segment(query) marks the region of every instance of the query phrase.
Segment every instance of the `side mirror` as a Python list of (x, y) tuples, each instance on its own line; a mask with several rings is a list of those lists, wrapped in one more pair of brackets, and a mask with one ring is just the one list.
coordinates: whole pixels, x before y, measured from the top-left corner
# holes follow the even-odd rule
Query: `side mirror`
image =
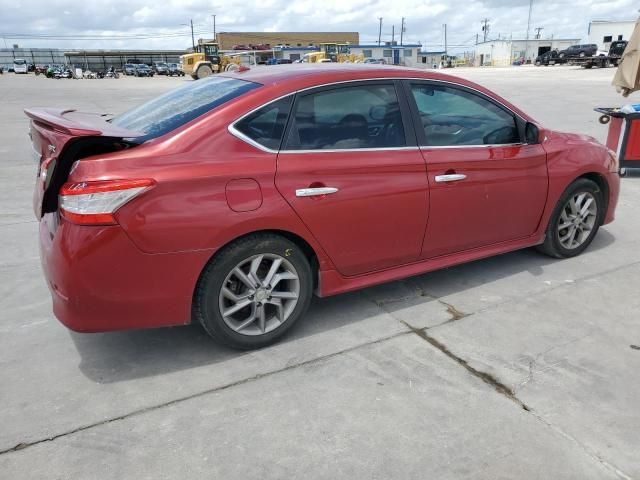
[(528, 144), (535, 144), (540, 143), (539, 137), (540, 135), (540, 131), (538, 127), (534, 124), (528, 121), (525, 127), (525, 142)]

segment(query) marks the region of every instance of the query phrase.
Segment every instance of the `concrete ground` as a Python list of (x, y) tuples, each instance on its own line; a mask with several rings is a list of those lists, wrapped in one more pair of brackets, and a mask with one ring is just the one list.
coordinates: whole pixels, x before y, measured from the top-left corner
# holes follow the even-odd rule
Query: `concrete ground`
[[(31, 191), (36, 169), (31, 159), (24, 106), (49, 106), (117, 113), (188, 80), (169, 78), (70, 81), (9, 74), (0, 76), (0, 403), (0, 479), (180, 478), (308, 478), (569, 479), (640, 478), (640, 337), (638, 284), (640, 277), (640, 176), (624, 177), (616, 222), (602, 229), (591, 247), (578, 258), (559, 261), (525, 250), (333, 298), (315, 300), (308, 315), (282, 343), (259, 351), (239, 353), (217, 346), (197, 327), (85, 335), (70, 332), (55, 320), (38, 261), (36, 225), (31, 209)], [(570, 67), (462, 69), (452, 72), (494, 89), (549, 127), (591, 134), (603, 141), (607, 129), (599, 124), (592, 107), (619, 105), (624, 102), (610, 85), (614, 70), (582, 70)]]

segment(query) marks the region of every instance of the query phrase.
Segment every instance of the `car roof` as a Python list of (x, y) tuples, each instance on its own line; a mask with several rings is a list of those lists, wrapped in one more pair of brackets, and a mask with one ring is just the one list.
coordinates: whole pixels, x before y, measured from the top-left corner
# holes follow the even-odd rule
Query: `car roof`
[(221, 73), (220, 76), (236, 78), (261, 84), (272, 92), (272, 97), (288, 94), (303, 89), (330, 84), (352, 81), (374, 79), (416, 79), (433, 80), (461, 85), (478, 91), (495, 99), (504, 104), (527, 120), (532, 120), (526, 113), (491, 91), (475, 83), (462, 78), (430, 70), (378, 64), (350, 63), (319, 63), (303, 64), (285, 64), (265, 66), (257, 66), (246, 69)]
[(267, 66), (259, 66), (244, 70), (222, 73), (222, 75), (259, 83), (266, 86), (273, 86), (285, 83), (293, 87), (312, 86), (343, 81), (356, 80), (394, 78), (410, 78), (431, 79), (466, 84), (471, 84), (460, 78), (432, 71), (421, 69), (378, 64), (350, 63), (316, 63), (308, 64), (302, 63)]

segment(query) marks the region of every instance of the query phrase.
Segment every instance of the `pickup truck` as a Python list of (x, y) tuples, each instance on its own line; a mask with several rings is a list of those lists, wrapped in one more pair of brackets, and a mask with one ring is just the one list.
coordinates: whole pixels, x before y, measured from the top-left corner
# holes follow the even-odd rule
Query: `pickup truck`
[(599, 55), (584, 59), (579, 62), (584, 68), (589, 69), (595, 67), (606, 68), (610, 66), (617, 66), (620, 59), (628, 43), (629, 42), (623, 40), (621, 41), (616, 41), (611, 43), (608, 54), (606, 55)]

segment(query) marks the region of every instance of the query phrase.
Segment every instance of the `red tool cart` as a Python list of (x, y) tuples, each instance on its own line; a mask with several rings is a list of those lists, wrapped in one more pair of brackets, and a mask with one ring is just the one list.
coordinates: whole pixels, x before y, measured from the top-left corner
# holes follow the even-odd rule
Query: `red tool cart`
[(609, 124), (609, 129), (606, 143), (607, 147), (616, 152), (618, 156), (620, 167), (620, 175), (625, 176), (628, 168), (640, 168), (640, 112), (630, 113), (624, 113), (618, 108), (596, 108), (595, 111), (603, 114), (599, 119), (600, 123), (605, 124)]

